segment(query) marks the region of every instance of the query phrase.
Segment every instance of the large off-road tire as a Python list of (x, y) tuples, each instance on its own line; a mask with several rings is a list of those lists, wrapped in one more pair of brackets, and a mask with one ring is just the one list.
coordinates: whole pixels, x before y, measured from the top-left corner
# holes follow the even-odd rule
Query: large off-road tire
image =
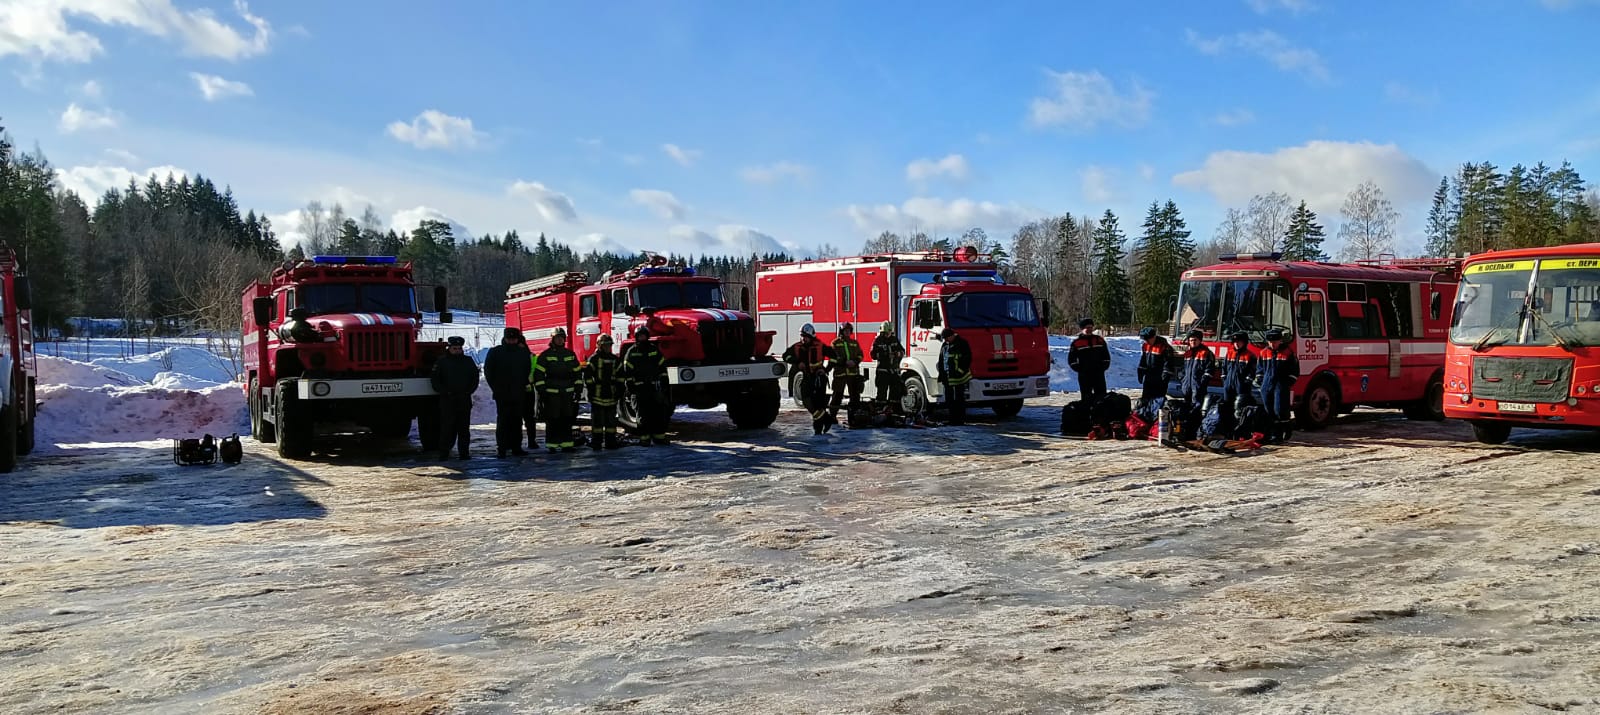
[(287, 379), (279, 382), (276, 387), (274, 413), (277, 431), (277, 446), (279, 456), (286, 459), (304, 460), (311, 456), (314, 431), (312, 420), (306, 405), (302, 404), (297, 395), (297, 379)]
[(259, 443), (270, 444), (276, 442), (276, 430), (275, 425), (265, 419), (265, 410), (258, 379), (252, 378), (249, 383), (248, 398), (252, 435)]
[(1473, 421), (1472, 426), (1475, 440), (1481, 443), (1495, 445), (1502, 444), (1508, 440), (1512, 428), (1510, 424), (1504, 422), (1486, 421)]
[(799, 372), (794, 372), (789, 376), (788, 389), (790, 398), (794, 406), (803, 409), (805, 408), (804, 396), (805, 384), (804, 374)]
[(17, 411), (14, 404), (7, 404), (0, 407), (0, 473), (9, 473), (15, 470), (18, 459), (17, 447), (18, 431)]
[(441, 406), (437, 397), (422, 398), (416, 417), (416, 422), (419, 441), (421, 448), (427, 452), (435, 451), (439, 443), (440, 435)]
[(903, 414), (912, 415), (925, 412), (929, 406), (927, 389), (920, 376), (912, 375), (904, 379), (905, 390), (901, 400)]
[(1325, 428), (1339, 414), (1340, 402), (1337, 389), (1329, 379), (1321, 378), (1312, 382), (1303, 397), (1300, 407), (1294, 415), (1302, 428), (1313, 430)]
[(1407, 419), (1426, 421), (1441, 421), (1446, 418), (1443, 407), (1444, 397), (1444, 386), (1442, 377), (1436, 375), (1429, 382), (1422, 399), (1405, 407), (1403, 411)]
[(26, 423), (20, 430), (18, 452), (22, 455), (30, 454), (34, 450), (36, 437), (35, 426), (37, 421), (35, 383), (30, 379), (19, 414), (27, 416)]
[(1017, 416), (1020, 412), (1024, 405), (1024, 400), (1020, 399), (1013, 399), (993, 403), (991, 408), (997, 417), (1004, 418), (1011, 418)]
[(759, 383), (727, 403), (727, 413), (737, 428), (746, 430), (767, 428), (775, 421), (780, 411), (781, 403), (778, 380), (774, 379)]

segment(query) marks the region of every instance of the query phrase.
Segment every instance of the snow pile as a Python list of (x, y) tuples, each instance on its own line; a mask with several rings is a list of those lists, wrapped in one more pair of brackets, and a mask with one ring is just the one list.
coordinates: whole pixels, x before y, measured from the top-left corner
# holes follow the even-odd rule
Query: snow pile
[(224, 383), (209, 380), (178, 372), (161, 372), (156, 374), (150, 382), (151, 386), (172, 390), (199, 390), (220, 385)]
[[(36, 436), (41, 446), (103, 442), (133, 442), (212, 434), (248, 433), (249, 427), (245, 401), (239, 385), (173, 370), (154, 370), (147, 379), (137, 373), (162, 365), (162, 359), (98, 360), (93, 364), (40, 355), (38, 397), (41, 404)], [(220, 360), (195, 348), (173, 348), (171, 364), (216, 376)], [(104, 363), (129, 365), (134, 374), (107, 367)]]
[(213, 385), (236, 381), (236, 376), (230, 363), (202, 347), (194, 346), (173, 346), (148, 354), (124, 358), (99, 358), (89, 361), (94, 365), (112, 368), (134, 376), (147, 383), (153, 383), (161, 373), (176, 373), (196, 378)]
[[(1142, 350), (1142, 342), (1137, 336), (1116, 336), (1105, 338), (1111, 353), (1112, 364), (1106, 375), (1108, 390), (1132, 390), (1140, 387), (1137, 377), (1137, 368)], [(1068, 352), (1072, 341), (1076, 336), (1051, 335), (1049, 339), (1052, 362), (1049, 375), (1051, 392), (1079, 392), (1077, 374), (1068, 366)]]
[(60, 358), (40, 356), (37, 361), (39, 385), (66, 385), (89, 386), (106, 385), (126, 387), (143, 385), (147, 382), (132, 375), (106, 367)]

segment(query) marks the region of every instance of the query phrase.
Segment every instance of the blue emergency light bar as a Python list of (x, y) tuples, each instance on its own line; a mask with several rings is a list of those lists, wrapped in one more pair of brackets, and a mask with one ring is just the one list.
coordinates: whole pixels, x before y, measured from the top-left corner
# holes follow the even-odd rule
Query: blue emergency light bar
[(319, 255), (312, 258), (313, 262), (317, 264), (328, 265), (353, 264), (396, 264), (396, 257), (392, 256), (325, 256)]
[(940, 273), (940, 281), (944, 282), (968, 280), (985, 280), (999, 284), (1001, 281), (996, 270), (945, 270)]
[(640, 270), (640, 276), (667, 275), (672, 275), (695, 276), (695, 271), (692, 267), (682, 266), (667, 266), (663, 267), (647, 267)]

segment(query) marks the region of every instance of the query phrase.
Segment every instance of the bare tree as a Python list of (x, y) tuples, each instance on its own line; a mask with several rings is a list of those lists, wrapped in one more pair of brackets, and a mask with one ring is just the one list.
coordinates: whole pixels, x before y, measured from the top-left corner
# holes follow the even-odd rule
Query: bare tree
[(1257, 195), (1250, 200), (1245, 217), (1245, 230), (1251, 250), (1261, 252), (1270, 252), (1278, 249), (1287, 230), (1294, 206), (1290, 197), (1280, 192), (1273, 192), (1263, 195)]
[[(1214, 241), (1210, 242), (1212, 258), (1223, 253), (1238, 253), (1245, 247), (1248, 234), (1248, 223), (1246, 213), (1236, 208), (1229, 208), (1214, 235)], [(1197, 263), (1197, 265), (1209, 265), (1216, 262), (1214, 261)]]
[(904, 240), (896, 233), (889, 231), (883, 231), (877, 237), (868, 240), (863, 248), (863, 254), (892, 253), (904, 251)]
[(304, 251), (307, 256), (325, 253), (332, 243), (334, 228), (329, 221), (328, 213), (320, 201), (312, 200), (298, 212), (298, 229), (304, 238)]
[(201, 242), (191, 250), (183, 252), (179, 260), (186, 279), (178, 285), (180, 315), (206, 338), (208, 349), (231, 374), (238, 375), (243, 371), (239, 340), (242, 326), (242, 309), (239, 296), (246, 285), (268, 274), (271, 264), (255, 253), (218, 242)]
[(840, 249), (836, 246), (830, 243), (823, 243), (817, 247), (816, 254), (818, 259), (824, 259), (841, 257), (843, 255)]
[(1399, 218), (1399, 214), (1374, 181), (1368, 179), (1349, 194), (1341, 210), (1344, 222), (1340, 227), (1339, 236), (1342, 241), (1341, 256), (1347, 260), (1373, 259), (1383, 254), (1393, 254), (1395, 228)]

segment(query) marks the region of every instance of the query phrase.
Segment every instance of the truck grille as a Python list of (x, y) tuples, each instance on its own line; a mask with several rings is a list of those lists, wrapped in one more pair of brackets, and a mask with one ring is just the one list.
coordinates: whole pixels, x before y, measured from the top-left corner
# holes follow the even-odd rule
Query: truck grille
[(1472, 362), (1472, 397), (1484, 399), (1539, 403), (1556, 403), (1568, 398), (1572, 373), (1572, 360), (1564, 358), (1477, 357)]
[(755, 335), (754, 322), (749, 320), (701, 323), (700, 331), (705, 360), (712, 363), (746, 361), (753, 355)]
[(349, 360), (357, 366), (394, 366), (410, 364), (412, 343), (408, 331), (352, 331), (346, 334), (345, 344)]

